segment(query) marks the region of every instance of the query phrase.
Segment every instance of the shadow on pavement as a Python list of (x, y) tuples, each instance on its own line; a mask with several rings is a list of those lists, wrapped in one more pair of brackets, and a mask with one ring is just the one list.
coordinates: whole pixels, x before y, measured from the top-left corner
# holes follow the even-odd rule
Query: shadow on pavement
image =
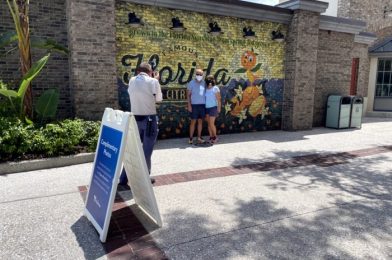
[(83, 250), (85, 259), (90, 260), (94, 260), (99, 258), (105, 255), (106, 253), (99, 239), (99, 235), (98, 234), (92, 225), (86, 217), (82, 216), (71, 226), (71, 229), (75, 235), (77, 241), (81, 249)]
[[(269, 188), (274, 189), (284, 189), (289, 187), (296, 189), (306, 189), (326, 185), (340, 191), (356, 196), (360, 199), (375, 199), (392, 200), (392, 177), (390, 167), (392, 160), (391, 158), (383, 155), (377, 155), (370, 158), (357, 158), (360, 162), (355, 164), (345, 160), (333, 163), (327, 167), (307, 168), (303, 167), (298, 171), (273, 171), (261, 173), (280, 181)], [(299, 176), (303, 179), (296, 186), (295, 181)], [(384, 165), (385, 167), (378, 167), (373, 165)], [(242, 157), (239, 161), (243, 161)]]
[[(98, 233), (88, 219), (84, 216), (79, 219), (71, 228), (76, 237), (78, 243), (84, 253), (85, 259), (97, 259), (106, 255), (110, 259), (146, 259), (149, 257), (152, 259), (167, 259), (163, 251), (157, 245), (146, 229), (137, 217), (137, 215), (142, 216), (144, 215), (136, 204), (129, 206), (124, 200), (129, 200), (134, 197), (130, 191), (123, 190), (116, 194), (109, 226), (107, 238), (105, 243), (101, 243)], [(87, 188), (79, 187), (83, 200), (86, 199)], [(152, 231), (158, 228), (155, 224), (149, 222), (148, 226)]]
[[(308, 212), (299, 210), (295, 212), (280, 206), (274, 201), (262, 198), (255, 198), (249, 201), (237, 200), (234, 204), (218, 206), (225, 209), (220, 214), (230, 217), (232, 224), (228, 227), (223, 223), (214, 220), (215, 215), (209, 216), (209, 209), (200, 208), (200, 213), (191, 214), (183, 210), (174, 210), (166, 213), (164, 230), (159, 235), (159, 241), (167, 256), (177, 259), (223, 259), (244, 257), (255, 259), (378, 259), (389, 258), (392, 254), (392, 178), (390, 170), (392, 163), (392, 157), (381, 154), (357, 158), (355, 163), (348, 161), (335, 164), (330, 164), (325, 167), (313, 165), (292, 170), (276, 170), (260, 172), (260, 177), (270, 176), (274, 183), (259, 188), (267, 189), (283, 192), (294, 189), (302, 192), (321, 189), (329, 191), (324, 195), (331, 203)], [(237, 158), (242, 163), (247, 158)], [(223, 203), (216, 199), (214, 204)]]
[[(217, 230), (222, 230), (221, 223), (217, 223), (211, 218), (202, 215), (192, 214), (182, 211), (174, 211), (165, 217), (167, 223), (165, 229), (170, 231), (170, 238), (161, 237), (162, 241), (168, 240), (173, 242), (162, 247), (169, 258), (178, 259), (225, 259), (238, 258), (261, 259), (374, 259), (386, 258), (391, 255), (392, 249), (388, 243), (391, 239), (392, 230), (391, 225), (392, 203), (388, 201), (356, 201), (348, 204), (338, 204), (334, 207), (305, 213), (298, 214), (279, 207), (271, 201), (259, 199), (247, 202), (239, 201), (234, 205), (226, 205), (230, 210), (221, 214), (229, 214), (235, 217), (235, 226), (228, 230), (217, 232)], [(379, 243), (384, 241), (384, 245)]]

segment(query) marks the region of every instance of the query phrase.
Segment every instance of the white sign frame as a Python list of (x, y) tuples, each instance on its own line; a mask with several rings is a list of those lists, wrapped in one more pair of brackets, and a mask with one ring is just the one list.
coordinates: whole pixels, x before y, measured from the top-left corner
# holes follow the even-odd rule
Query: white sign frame
[(153, 189), (150, 178), (144, 154), (136, 120), (132, 112), (129, 122), (129, 128), (123, 161), (135, 203), (139, 208), (145, 214), (160, 227), (162, 227), (162, 221)]

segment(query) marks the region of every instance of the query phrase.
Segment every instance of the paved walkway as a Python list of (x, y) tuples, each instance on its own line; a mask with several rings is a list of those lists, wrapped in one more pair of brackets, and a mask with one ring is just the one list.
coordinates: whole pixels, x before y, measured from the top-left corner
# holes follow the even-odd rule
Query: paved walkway
[(382, 119), (368, 118), (360, 130), (337, 130), (318, 128), (309, 131), (289, 132), (277, 131), (227, 135), (222, 137), (219, 144), (206, 148), (187, 145), (185, 139), (159, 141), (153, 156), (153, 174), (158, 179), (154, 189), (164, 223), (160, 230), (150, 225), (143, 227), (134, 216), (137, 209), (125, 206), (132, 204), (132, 194), (128, 191), (121, 191), (116, 201), (108, 242), (103, 246), (92, 227), (82, 215), (83, 205), (83, 196), (91, 174), (92, 163), (60, 168), (6, 175), (0, 175), (0, 259), (163, 259), (269, 259), (273, 258), (316, 259), (326, 258), (353, 259), (391, 259), (392, 252), (392, 119)]

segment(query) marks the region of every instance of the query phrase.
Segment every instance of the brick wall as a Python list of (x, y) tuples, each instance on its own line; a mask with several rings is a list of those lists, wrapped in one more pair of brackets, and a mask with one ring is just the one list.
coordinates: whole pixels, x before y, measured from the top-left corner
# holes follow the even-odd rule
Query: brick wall
[(376, 32), (377, 37), (377, 41), (374, 44), (374, 45), (381, 42), (387, 38), (392, 36), (392, 26), (388, 26), (390, 27), (386, 27), (381, 29)]
[(316, 82), (317, 52), (318, 48), (319, 14), (307, 11), (296, 10), (294, 14), (292, 21), (289, 27), (288, 37), (286, 39), (287, 43), (285, 69), (285, 83), (283, 113), (283, 129), (288, 130), (297, 130), (308, 129), (312, 128), (313, 114), (314, 94)]
[(116, 69), (115, 62), (116, 51), (115, 46), (115, 39), (114, 0), (99, 0), (95, 1), (85, 0), (68, 0), (67, 5), (68, 23), (70, 48), (71, 52), (71, 72), (72, 98), (74, 102), (74, 111), (76, 116), (91, 119), (100, 119), (105, 107), (117, 107)]
[(319, 37), (317, 57), (317, 81), (314, 96), (314, 103), (313, 126), (322, 126), (325, 122), (325, 109), (328, 95), (332, 94), (347, 95), (349, 94), (351, 75), (352, 50), (353, 46), (354, 35), (345, 33), (331, 32), (320, 30), (319, 33)]
[(384, 28), (391, 27), (392, 25), (392, 17), (388, 16), (384, 17), (383, 11), (385, 6), (392, 8), (392, 4), (390, 0), (371, 0), (373, 1), (365, 0), (339, 0), (338, 11), (338, 16), (343, 17), (362, 20), (367, 23), (367, 31), (376, 33)]
[[(54, 39), (62, 45), (67, 46), (67, 27), (65, 7), (65, 1), (61, 0), (53, 0), (51, 1), (39, 0), (30, 1), (30, 28), (32, 36), (41, 37), (49, 37)], [(68, 57), (57, 54), (52, 54), (51, 58), (39, 76), (32, 83), (33, 91), (35, 97), (39, 96), (43, 91), (49, 88), (58, 88), (60, 92), (60, 99), (58, 115), (62, 118), (72, 116), (72, 108), (70, 104), (69, 71)], [(17, 51), (6, 57), (1, 57), (0, 64), (0, 78), (14, 86), (17, 86), (22, 74), (19, 69), (19, 54)], [(6, 1), (0, 1), (0, 33), (14, 29), (12, 19)], [(45, 53), (44, 51), (32, 48), (33, 61), (35, 61), (43, 56)]]
[(351, 0), (338, 0), (338, 12), (337, 16), (340, 17), (344, 17), (349, 18), (350, 16), (350, 10)]
[[(347, 93), (349, 88), (351, 68), (351, 58), (360, 57), (360, 72), (358, 82), (358, 93), (365, 96), (367, 91), (368, 72), (367, 47), (361, 44), (353, 44), (353, 35), (333, 32), (319, 31), (319, 17), (317, 13), (296, 10), (289, 28), (282, 24), (242, 19), (132, 4), (126, 2), (109, 0), (91, 1), (85, 0), (49, 1), (37, 0), (31, 2), (31, 27), (32, 35), (52, 37), (66, 46), (68, 41), (71, 54), (69, 58), (54, 54), (42, 75), (32, 84), (36, 95), (48, 88), (57, 86), (61, 91), (60, 117), (77, 115), (84, 118), (99, 119), (105, 106), (117, 108), (119, 97), (126, 100), (126, 84), (129, 77), (134, 75), (137, 63), (143, 61), (155, 62), (155, 68), (161, 72), (165, 101), (158, 107), (161, 118), (161, 138), (187, 135), (188, 117), (185, 107), (185, 86), (194, 76), (194, 70), (199, 66), (214, 75), (221, 87), (223, 111), (218, 119), (219, 134), (247, 131), (280, 129), (293, 130), (307, 129), (322, 124), (326, 97), (331, 92)], [(18, 70), (18, 56), (14, 55), (0, 61), (0, 76), (7, 81), (20, 78)], [(12, 22), (4, 1), (0, 5), (0, 32), (12, 29)], [(129, 12), (135, 12), (143, 20), (144, 26), (140, 28), (130, 27), (127, 20)], [(170, 30), (172, 17), (179, 17), (187, 29), (184, 33)], [(271, 32), (279, 28), (286, 37), (286, 41), (280, 43), (271, 40)], [(248, 40), (242, 37), (242, 28), (250, 25), (258, 38)], [(210, 22), (217, 22), (224, 34), (214, 36), (208, 33)], [(360, 6), (360, 1), (339, 1), (341, 14), (347, 6)], [(380, 34), (389, 35), (391, 26), (379, 30)], [(44, 52), (34, 50), (34, 59), (41, 57)], [(377, 19), (370, 27), (375, 28), (384, 20)], [(253, 61), (244, 66), (243, 60), (251, 57)], [(381, 4), (377, 1), (372, 5), (375, 11)], [(346, 16), (356, 15), (354, 11), (347, 11)], [(286, 86), (283, 94), (283, 80)]]

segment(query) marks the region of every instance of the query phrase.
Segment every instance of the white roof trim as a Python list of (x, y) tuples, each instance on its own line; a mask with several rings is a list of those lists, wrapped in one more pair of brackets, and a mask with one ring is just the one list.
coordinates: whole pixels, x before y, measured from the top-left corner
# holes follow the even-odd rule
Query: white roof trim
[(369, 56), (379, 58), (392, 58), (392, 52), (377, 53), (373, 53), (369, 52)]
[(328, 30), (332, 31), (348, 33), (353, 34), (358, 34), (364, 30), (366, 26), (366, 23), (361, 21), (348, 19), (332, 17), (333, 16), (322, 16), (324, 15), (320, 16), (320, 24), (319, 26), (320, 30)]
[(370, 45), (374, 43), (374, 41), (378, 38), (375, 36), (366, 35), (360, 34), (356, 34), (354, 38), (354, 42), (357, 43)]

